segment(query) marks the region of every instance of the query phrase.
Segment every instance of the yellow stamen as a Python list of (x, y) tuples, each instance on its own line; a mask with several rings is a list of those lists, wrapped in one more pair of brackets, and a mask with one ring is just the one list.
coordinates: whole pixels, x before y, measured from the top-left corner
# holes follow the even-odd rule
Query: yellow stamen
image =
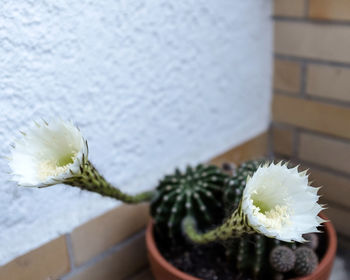
[(288, 206), (284, 205), (284, 206), (277, 205), (273, 208), (270, 210), (263, 213), (261, 212), (260, 208), (253, 205), (253, 213), (257, 218), (261, 224), (263, 224), (266, 228), (273, 229), (280, 229), (286, 224), (290, 223), (290, 212)]
[(38, 175), (40, 180), (45, 180), (49, 177), (55, 177), (67, 172), (68, 171), (76, 156), (76, 153), (73, 153), (69, 159), (66, 156), (65, 161), (66, 164), (62, 165), (62, 160), (55, 160), (57, 161), (51, 160), (46, 160), (40, 163), (38, 170)]

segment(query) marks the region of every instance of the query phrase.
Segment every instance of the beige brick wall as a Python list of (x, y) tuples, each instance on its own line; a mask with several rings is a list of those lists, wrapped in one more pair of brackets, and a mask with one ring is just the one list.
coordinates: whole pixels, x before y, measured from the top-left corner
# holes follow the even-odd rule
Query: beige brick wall
[(347, 222), (350, 211), (350, 40), (350, 1), (344, 0), (318, 0), (286, 1), (275, 0), (274, 18), (275, 24), (275, 67), (274, 82), (273, 123), (272, 135), (273, 141), (273, 149), (276, 157), (287, 159), (296, 162), (302, 162), (303, 168), (310, 168), (311, 177), (315, 186), (321, 186), (322, 200), (327, 203), (329, 208), (326, 212), (337, 228), (341, 242), (349, 244), (350, 238), (350, 228)]

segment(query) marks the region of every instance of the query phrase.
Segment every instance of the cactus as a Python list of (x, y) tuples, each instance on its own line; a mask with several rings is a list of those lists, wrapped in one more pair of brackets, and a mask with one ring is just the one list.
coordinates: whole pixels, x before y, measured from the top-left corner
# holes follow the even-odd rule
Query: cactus
[(314, 251), (310, 248), (305, 246), (301, 246), (295, 250), (296, 261), (295, 262), (294, 272), (299, 276), (304, 276), (310, 274), (314, 271), (318, 264), (318, 258)]
[[(228, 258), (229, 263), (233, 264), (239, 272), (251, 272), (257, 278), (263, 268), (266, 256), (267, 239), (259, 234), (254, 234), (252, 235), (245, 235), (238, 239), (232, 240), (230, 244), (226, 244), (226, 254)], [(252, 257), (252, 252), (255, 254)]]
[(293, 250), (286, 246), (276, 246), (276, 247), (272, 249), (270, 253), (269, 260), (271, 267), (277, 272), (285, 273), (291, 271), (294, 267), (296, 259), (295, 252), (294, 254)]
[[(235, 266), (238, 271), (243, 272), (247, 272), (251, 271), (257, 277), (263, 268), (264, 264), (264, 259), (266, 256), (266, 246), (268, 246), (267, 238), (259, 234), (252, 235), (243, 235), (238, 239), (234, 239), (226, 244), (227, 251), (226, 253), (230, 262)], [(223, 198), (226, 214), (230, 213), (239, 207), (239, 205), (245, 186), (247, 176), (252, 176), (262, 162), (262, 160), (254, 160), (243, 163), (234, 170), (229, 170), (233, 165), (229, 163), (225, 163), (223, 167), (227, 172), (231, 172), (233, 176), (226, 180)], [(254, 257), (250, 256), (254, 251)]]
[[(243, 235), (238, 239), (234, 239), (225, 244), (226, 250), (226, 254), (230, 263), (240, 272), (250, 274), (257, 278), (258, 278), (265, 274), (274, 275), (282, 275), (278, 270), (274, 271), (268, 264), (266, 260), (274, 249), (280, 247), (286, 248), (289, 253), (296, 248), (296, 243), (288, 243), (266, 237), (260, 234), (254, 234), (252, 235)], [(238, 207), (246, 184), (246, 178), (253, 175), (253, 174), (264, 161), (261, 159), (259, 160), (252, 160), (239, 165), (236, 170), (232, 172), (233, 176), (226, 180), (223, 199), (226, 210), (225, 212), (229, 213)], [(225, 168), (227, 172), (231, 165), (226, 163)]]
[(224, 184), (227, 177), (218, 167), (199, 165), (193, 168), (188, 166), (184, 173), (177, 169), (174, 174), (166, 176), (159, 184), (157, 188), (157, 194), (151, 204), (151, 214), (154, 219), (155, 223), (157, 229), (162, 231), (163, 237), (166, 233), (169, 238), (176, 236), (180, 237), (181, 231), (181, 222), (185, 216), (192, 216), (200, 229), (206, 228), (215, 224), (223, 218), (223, 206), (221, 202)]
[[(263, 162), (262, 160), (245, 162), (233, 171), (230, 164), (225, 165), (225, 173), (212, 165), (207, 167), (200, 165), (194, 168), (189, 167), (183, 173), (178, 170), (172, 175), (167, 176), (162, 180), (157, 188), (157, 194), (151, 205), (151, 211), (156, 223), (156, 230), (162, 230), (161, 235), (167, 234), (168, 239), (175, 236), (180, 237), (180, 229), (184, 230), (189, 238), (199, 244), (214, 240), (217, 233), (225, 236), (227, 230), (224, 226), (220, 232), (208, 231), (204, 234), (199, 233), (198, 230), (206, 230), (224, 219), (223, 207), (226, 214), (239, 211), (241, 198), (245, 187), (247, 176), (251, 176)], [(226, 248), (226, 255), (229, 262), (240, 274), (250, 275), (256, 279), (281, 279), (294, 273), (298, 275), (304, 275), (311, 272), (317, 265), (317, 256), (316, 260), (311, 256), (315, 256), (313, 250), (304, 246), (297, 249), (297, 243), (289, 243), (266, 237), (260, 234), (243, 234), (238, 238), (232, 239), (228, 238), (223, 244)], [(313, 236), (305, 235), (305, 239), (312, 241), (306, 246), (317, 246), (317, 235)], [(228, 172), (233, 177), (227, 177)], [(306, 252), (304, 248), (312, 252)], [(224, 203), (224, 208), (220, 202)], [(228, 235), (232, 236), (232, 232)]]
[[(238, 206), (244, 189), (246, 184), (246, 180), (248, 176), (252, 176), (254, 173), (263, 162), (263, 160), (251, 160), (241, 164), (237, 169), (232, 171), (233, 175), (225, 182), (225, 186), (223, 199), (227, 214), (228, 213), (232, 213)], [(222, 166), (227, 170), (233, 164), (226, 163)]]

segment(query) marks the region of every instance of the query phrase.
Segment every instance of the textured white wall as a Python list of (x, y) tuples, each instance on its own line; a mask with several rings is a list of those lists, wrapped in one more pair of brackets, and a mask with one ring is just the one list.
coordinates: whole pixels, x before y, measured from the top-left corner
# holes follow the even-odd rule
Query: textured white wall
[[(269, 120), (271, 61), (271, 23), (269, 18), (272, 0), (173, 0), (139, 0), (46, 1), (32, 0), (1, 0), (0, 16), (0, 153), (5, 156), (13, 139), (34, 119), (59, 117), (74, 120), (80, 127), (90, 145), (90, 159), (107, 178), (127, 191), (134, 192), (152, 187), (165, 172), (170, 172), (177, 166), (204, 161), (262, 132), (267, 128)], [(62, 185), (40, 190), (19, 188), (9, 181), (7, 162), (1, 159), (0, 216), (0, 265), (70, 230), (93, 217), (117, 205), (114, 200)]]

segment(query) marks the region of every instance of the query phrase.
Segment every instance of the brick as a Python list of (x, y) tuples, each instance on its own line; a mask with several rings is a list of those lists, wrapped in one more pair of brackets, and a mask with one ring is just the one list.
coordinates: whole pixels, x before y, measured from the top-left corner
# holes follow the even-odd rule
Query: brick
[(66, 243), (65, 237), (62, 236), (26, 254), (15, 259), (9, 263), (1, 267), (0, 268), (0, 279), (13, 280), (55, 280), (70, 270), (69, 258)]
[(350, 63), (350, 26), (340, 25), (330, 25), (301, 22), (295, 22), (275, 21), (275, 52), (282, 54), (302, 57), (316, 59), (326, 60)]
[(267, 154), (267, 133), (264, 133), (248, 141), (243, 144), (228, 151), (223, 154), (218, 156), (211, 160), (211, 163), (220, 166), (225, 162), (233, 162), (237, 164), (247, 160), (261, 157)]
[(274, 88), (294, 93), (296, 93), (300, 91), (300, 83), (301, 71), (301, 67), (300, 63), (291, 61), (283, 60), (276, 59), (274, 63)]
[(71, 280), (122, 280), (147, 266), (147, 256), (144, 235), (140, 235), (137, 239), (133, 240), (124, 246), (119, 250), (97, 262), (67, 279)]
[(309, 17), (313, 19), (328, 20), (350, 20), (350, 1), (346, 0), (309, 0)]
[(341, 171), (350, 173), (350, 166), (349, 162), (350, 156), (350, 142), (345, 142), (327, 138), (321, 137), (317, 135), (313, 135), (306, 133), (302, 133), (300, 136), (300, 144), (298, 154), (299, 158), (303, 160), (315, 163), (322, 166), (329, 167), (333, 169)]
[(287, 128), (273, 127), (273, 144), (274, 152), (283, 155), (291, 156), (293, 151), (293, 133), (292, 129)]
[(274, 121), (288, 124), (328, 134), (350, 139), (350, 108), (327, 104), (320, 102), (313, 101), (276, 94), (274, 97), (273, 106), (273, 117)]
[(304, 0), (275, 0), (274, 3), (274, 15), (281, 16), (302, 17), (304, 16), (304, 10), (305, 4)]
[(307, 93), (311, 95), (326, 98), (350, 102), (350, 69), (342, 67), (338, 67), (319, 65), (308, 65), (307, 70)]
[(333, 205), (328, 205), (329, 208), (325, 210), (325, 213), (335, 227), (337, 232), (347, 236), (350, 236), (350, 224), (348, 221), (349, 217), (348, 216), (348, 210), (346, 209), (339, 208)]
[(309, 177), (311, 181), (314, 181), (312, 185), (317, 187), (322, 186), (319, 192), (322, 196), (325, 202), (334, 202), (345, 207), (350, 207), (350, 199), (349, 201), (350, 193), (350, 178), (338, 175), (325, 171), (315, 168), (311, 168)]
[(144, 227), (148, 220), (149, 214), (149, 207), (147, 203), (136, 205), (123, 205), (76, 228), (71, 234), (72, 238), (73, 253), (76, 265), (78, 266), (111, 247), (127, 238), (131, 235), (139, 231)]

